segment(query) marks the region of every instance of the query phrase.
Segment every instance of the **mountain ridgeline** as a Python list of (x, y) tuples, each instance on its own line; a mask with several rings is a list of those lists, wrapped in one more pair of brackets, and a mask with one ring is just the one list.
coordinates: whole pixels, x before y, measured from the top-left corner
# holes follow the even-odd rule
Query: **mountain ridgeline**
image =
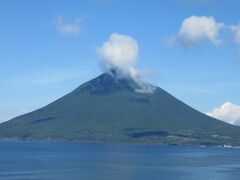
[(0, 139), (40, 140), (74, 140), (84, 142), (107, 142), (130, 143), (153, 143), (166, 144), (189, 145), (225, 145), (240, 146), (240, 127), (227, 124), (197, 111), (180, 101), (159, 87), (154, 87), (154, 91), (150, 93), (145, 93), (138, 91), (143, 87), (132, 79), (124, 77), (120, 78), (115, 73), (104, 73), (98, 77), (80, 86), (75, 90), (50, 104), (42, 108), (32, 112), (15, 118), (0, 124)]

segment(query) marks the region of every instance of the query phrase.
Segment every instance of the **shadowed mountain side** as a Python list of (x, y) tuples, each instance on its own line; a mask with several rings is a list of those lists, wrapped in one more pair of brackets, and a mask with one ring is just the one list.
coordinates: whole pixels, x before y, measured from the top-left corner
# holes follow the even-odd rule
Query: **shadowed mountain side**
[(75, 90), (52, 103), (38, 110), (15, 118), (9, 121), (0, 124), (0, 138), (5, 139), (34, 139), (41, 140), (45, 139), (52, 140), (77, 140), (85, 142), (117, 142), (140, 143), (186, 144), (195, 145), (222, 145), (227, 144), (236, 145), (240, 145), (240, 127), (230, 125), (210, 117), (193, 109), (157, 86), (153, 93), (140, 93), (136, 90), (142, 87), (133, 80), (129, 78), (119, 78), (114, 74), (104, 73), (98, 77), (80, 86)]

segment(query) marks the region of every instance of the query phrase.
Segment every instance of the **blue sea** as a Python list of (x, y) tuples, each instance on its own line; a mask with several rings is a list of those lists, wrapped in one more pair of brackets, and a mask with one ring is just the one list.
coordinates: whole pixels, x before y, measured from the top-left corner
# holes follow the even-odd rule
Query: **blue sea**
[(190, 180), (204, 180), (208, 179), (213, 180), (240, 180), (240, 149), (234, 148), (202, 147), (173, 146), (153, 145), (110, 144), (84, 144), (77, 142), (62, 142), (30, 141), (0, 141), (0, 179), (3, 180), (90, 180), (163, 180), (167, 179)]

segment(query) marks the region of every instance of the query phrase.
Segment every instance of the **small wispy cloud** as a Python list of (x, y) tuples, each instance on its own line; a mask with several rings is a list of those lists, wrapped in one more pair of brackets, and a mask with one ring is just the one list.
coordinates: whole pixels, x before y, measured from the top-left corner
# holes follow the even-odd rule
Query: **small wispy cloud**
[(235, 24), (237, 25), (231, 25), (230, 28), (234, 34), (234, 41), (238, 44), (240, 44), (240, 24)]
[(49, 69), (47, 70), (41, 70), (33, 72), (30, 72), (26, 73), (20, 77), (8, 80), (8, 84), (23, 85), (46, 85), (55, 84), (71, 80), (76, 79), (82, 80), (82, 77), (86, 77), (84, 76), (91, 74), (87, 71), (81, 71), (74, 69)]
[(76, 18), (70, 22), (65, 22), (62, 17), (61, 15), (58, 15), (54, 22), (55, 22), (55, 24), (56, 28), (59, 33), (59, 34), (64, 35), (75, 35), (75, 36), (80, 34), (81, 33), (83, 28), (82, 23), (82, 19), (80, 18)]

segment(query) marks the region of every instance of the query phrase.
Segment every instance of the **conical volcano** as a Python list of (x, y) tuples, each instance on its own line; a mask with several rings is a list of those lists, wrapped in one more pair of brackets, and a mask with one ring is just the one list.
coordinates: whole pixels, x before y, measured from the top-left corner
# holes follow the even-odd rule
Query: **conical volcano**
[[(109, 73), (104, 73), (98, 77), (80, 86), (73, 91), (50, 104), (42, 108), (32, 112), (15, 118), (0, 124), (0, 139), (43, 140), (74, 140), (84, 142), (109, 142), (132, 143), (148, 143), (171, 144), (198, 145), (240, 145), (240, 127), (227, 124), (197, 111), (180, 101), (162, 89), (148, 84), (142, 84), (128, 77), (120, 77), (113, 71)], [(144, 93), (144, 86), (155, 89), (151, 92)]]

